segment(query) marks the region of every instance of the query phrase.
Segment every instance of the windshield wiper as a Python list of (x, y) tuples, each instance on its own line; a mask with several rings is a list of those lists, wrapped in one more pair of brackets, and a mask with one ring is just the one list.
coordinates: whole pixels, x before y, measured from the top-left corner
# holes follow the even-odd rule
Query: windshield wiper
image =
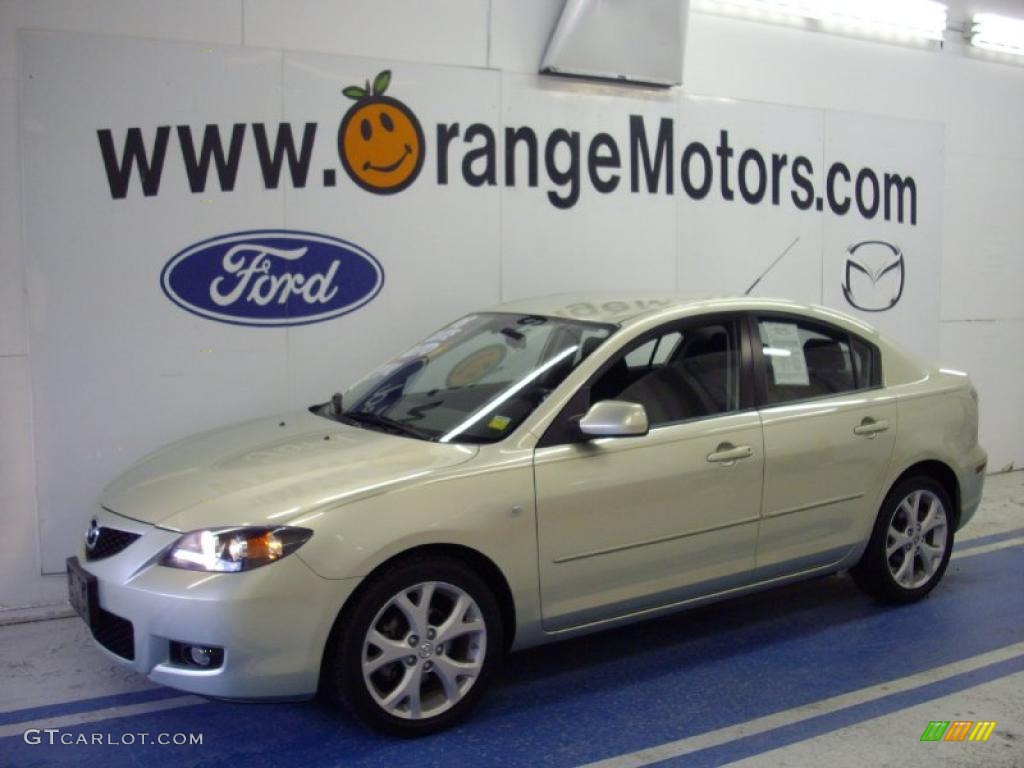
[(426, 440), (431, 440), (433, 436), (425, 431), (400, 421), (384, 416), (370, 412), (362, 411), (349, 411), (342, 414), (341, 419), (353, 423), (382, 428), (386, 430)]

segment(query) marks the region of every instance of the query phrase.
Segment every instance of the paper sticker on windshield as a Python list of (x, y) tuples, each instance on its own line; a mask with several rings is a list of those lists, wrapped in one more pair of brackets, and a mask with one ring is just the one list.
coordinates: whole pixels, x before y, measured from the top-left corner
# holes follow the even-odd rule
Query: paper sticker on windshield
[(444, 343), (463, 332), (463, 327), (477, 319), (477, 315), (470, 315), (456, 321), (449, 325), (439, 330), (399, 356), (398, 360), (404, 360), (423, 357), (430, 358), (435, 357), (447, 349), (449, 345)]
[(783, 385), (809, 386), (809, 377), (806, 361), (800, 339), (797, 325), (792, 323), (762, 322), (760, 328), (764, 345), (763, 354), (770, 359), (775, 385)]
[(509, 417), (500, 415), (494, 415), (489, 421), (487, 426), (491, 429), (501, 431), (505, 430), (508, 426), (511, 420)]
[(468, 315), (435, 332), (421, 342), (421, 344), (436, 344), (452, 338), (463, 332), (465, 326), (476, 320), (476, 315)]
[(455, 365), (446, 378), (446, 385), (450, 388), (467, 386), (475, 383), (499, 366), (507, 354), (505, 344), (494, 344), (482, 348), (472, 353)]

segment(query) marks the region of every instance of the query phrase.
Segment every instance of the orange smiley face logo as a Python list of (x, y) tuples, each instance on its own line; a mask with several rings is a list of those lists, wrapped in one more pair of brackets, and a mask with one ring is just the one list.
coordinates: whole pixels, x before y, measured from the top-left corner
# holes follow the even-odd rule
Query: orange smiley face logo
[(419, 121), (410, 109), (401, 101), (383, 95), (391, 80), (391, 72), (387, 70), (377, 75), (371, 88), (368, 80), (365, 87), (348, 86), (341, 92), (356, 102), (343, 117), (339, 130), (338, 147), (344, 169), (356, 184), (368, 191), (380, 194), (392, 194), (403, 190), (413, 182), (420, 172), (424, 159), (425, 147), (424, 136)]

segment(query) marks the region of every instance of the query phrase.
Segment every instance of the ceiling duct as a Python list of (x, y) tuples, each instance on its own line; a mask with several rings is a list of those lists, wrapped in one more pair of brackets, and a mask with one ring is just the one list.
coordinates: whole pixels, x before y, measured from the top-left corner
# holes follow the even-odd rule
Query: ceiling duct
[(681, 84), (686, 23), (689, 11), (690, 0), (567, 0), (541, 63), (541, 73), (668, 87)]

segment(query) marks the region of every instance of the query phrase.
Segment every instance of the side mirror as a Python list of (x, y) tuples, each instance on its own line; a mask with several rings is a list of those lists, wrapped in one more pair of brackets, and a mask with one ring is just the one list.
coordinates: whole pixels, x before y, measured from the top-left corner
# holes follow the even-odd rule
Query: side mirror
[(585, 435), (591, 437), (621, 437), (646, 435), (649, 430), (648, 418), (643, 404), (614, 400), (603, 400), (592, 405), (589, 410), (579, 421), (579, 429)]

